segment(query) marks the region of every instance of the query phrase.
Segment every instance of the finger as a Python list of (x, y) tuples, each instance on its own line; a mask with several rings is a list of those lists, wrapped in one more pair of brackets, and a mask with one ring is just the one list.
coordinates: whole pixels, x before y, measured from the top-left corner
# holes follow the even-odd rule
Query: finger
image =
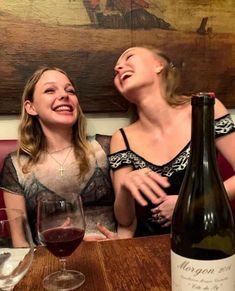
[(67, 217), (65, 221), (61, 226), (62, 227), (67, 227), (72, 225), (71, 222), (71, 221), (70, 217)]
[(168, 219), (162, 215), (158, 213), (153, 215), (152, 216), (158, 224), (162, 225), (161, 226), (168, 222)]
[[(137, 174), (132, 177), (133, 182), (137, 187), (142, 184), (146, 184), (157, 197), (164, 197), (167, 195), (163, 189), (161, 188), (163, 187), (167, 187), (171, 185), (166, 177), (163, 177), (157, 173), (154, 172), (147, 168), (143, 168), (145, 169), (138, 170), (133, 174)], [(156, 203), (160, 203), (153, 197), (154, 201), (152, 201), (151, 197), (147, 197), (150, 198), (152, 202)]]
[(98, 235), (88, 235), (84, 236), (83, 240), (86, 241), (97, 241), (104, 240), (104, 238)]
[[(152, 179), (151, 177), (147, 176), (145, 179), (145, 184), (146, 184), (150, 187), (152, 191), (155, 195), (155, 197), (157, 196), (159, 198), (163, 198), (167, 195), (165, 191), (162, 189), (162, 185), (157, 182), (157, 181)], [(158, 203), (160, 202), (155, 202)]]
[(153, 192), (153, 191), (150, 185), (148, 184), (142, 183), (139, 185), (139, 189), (143, 195), (149, 199), (153, 204), (159, 204), (162, 200), (162, 198), (157, 196), (156, 197), (156, 192)]
[(156, 207), (149, 210), (154, 214), (160, 214), (161, 211), (159, 207)]
[(115, 238), (115, 233), (107, 229), (106, 227), (99, 223), (97, 223), (97, 226), (96, 224), (98, 230), (107, 238), (111, 239)]
[(156, 182), (163, 187), (167, 187), (166, 188), (170, 186), (170, 183), (167, 177), (162, 176), (159, 174), (153, 171), (149, 171), (147, 176), (152, 179)]
[(139, 189), (140, 185), (139, 186), (133, 185), (135, 184), (130, 184), (128, 189), (131, 193), (133, 197), (139, 204), (143, 206), (147, 206), (148, 203), (144, 198), (141, 193)]
[(172, 222), (168, 221), (165, 223), (161, 224), (161, 227), (168, 227), (172, 224), (170, 223)]
[(154, 204), (158, 204), (162, 202), (163, 198), (167, 195), (161, 187), (154, 180), (150, 178), (145, 175), (146, 176), (140, 177), (136, 176), (132, 178), (132, 183), (129, 183), (129, 188), (133, 194), (134, 192), (135, 194), (134, 198), (139, 201), (142, 206), (146, 206), (148, 202), (144, 199), (143, 195)]

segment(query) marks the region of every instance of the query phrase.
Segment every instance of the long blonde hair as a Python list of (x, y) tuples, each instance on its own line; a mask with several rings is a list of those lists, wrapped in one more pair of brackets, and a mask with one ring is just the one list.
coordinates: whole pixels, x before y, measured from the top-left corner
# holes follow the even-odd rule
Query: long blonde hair
[[(42, 67), (33, 73), (33, 74), (28, 80), (24, 88), (22, 97), (21, 112), (21, 116), (19, 128), (19, 143), (17, 152), (18, 160), (20, 160), (20, 155), (23, 154), (27, 156), (28, 158), (26, 162), (22, 167), (22, 171), (25, 173), (29, 172), (31, 167), (37, 163), (42, 153), (42, 152), (46, 150), (47, 146), (46, 138), (39, 122), (37, 116), (33, 116), (27, 113), (24, 105), (26, 100), (33, 101), (35, 87), (37, 83), (45, 71), (54, 70), (59, 72), (65, 75), (69, 80), (74, 87), (76, 87), (74, 83), (70, 78), (65, 71), (55, 67)], [(78, 117), (76, 122), (73, 126), (72, 131), (72, 142), (74, 146), (74, 153), (80, 169), (80, 177), (83, 178), (90, 169), (90, 165), (88, 156), (92, 152), (89, 144), (86, 138), (86, 120), (84, 115), (79, 104), (78, 105), (77, 109), (78, 111)]]
[(151, 51), (155, 57), (159, 58), (159, 57), (163, 60), (164, 66), (163, 70), (161, 71), (163, 83), (164, 93), (166, 100), (170, 105), (175, 106), (182, 105), (190, 102), (191, 101), (191, 97), (190, 96), (186, 96), (179, 94), (178, 90), (180, 83), (180, 73), (178, 69), (174, 63), (165, 53), (158, 49), (146, 46), (145, 48)]

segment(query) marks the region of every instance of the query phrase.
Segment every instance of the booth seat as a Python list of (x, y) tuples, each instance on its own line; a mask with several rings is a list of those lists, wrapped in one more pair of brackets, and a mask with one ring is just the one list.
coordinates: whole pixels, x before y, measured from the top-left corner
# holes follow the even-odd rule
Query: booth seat
[[(16, 149), (17, 145), (17, 140), (0, 140), (0, 171), (1, 171), (4, 161), (5, 157), (11, 152), (12, 152)], [(218, 164), (222, 179), (225, 180), (234, 175), (234, 171), (233, 169), (226, 159), (220, 154), (218, 154), (217, 158)], [(0, 190), (0, 208), (4, 207), (4, 204), (3, 197), (1, 189)], [(232, 203), (232, 207), (235, 211), (235, 201), (233, 202)], [(108, 139), (108, 136), (103, 136), (105, 139), (110, 141), (110, 136)], [(100, 138), (102, 138), (102, 135), (99, 135)]]
[[(17, 140), (0, 140), (0, 173), (4, 162), (5, 157), (11, 152), (12, 152), (16, 149), (17, 145)], [(0, 188), (0, 208), (4, 208), (4, 203), (2, 190)], [(6, 218), (4, 217), (0, 217), (2, 219)]]

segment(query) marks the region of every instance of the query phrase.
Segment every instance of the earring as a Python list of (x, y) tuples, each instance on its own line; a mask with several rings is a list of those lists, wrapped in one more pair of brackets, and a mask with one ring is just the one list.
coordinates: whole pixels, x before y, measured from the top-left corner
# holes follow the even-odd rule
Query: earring
[(156, 74), (160, 74), (161, 73), (161, 69), (157, 69), (159, 70), (156, 70)]

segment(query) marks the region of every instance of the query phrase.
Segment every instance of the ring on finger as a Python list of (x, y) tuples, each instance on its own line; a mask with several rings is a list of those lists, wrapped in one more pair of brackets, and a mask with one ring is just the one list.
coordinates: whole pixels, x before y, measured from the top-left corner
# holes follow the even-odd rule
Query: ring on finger
[(159, 221), (159, 222), (163, 220), (163, 218), (158, 212), (157, 217), (157, 221)]

